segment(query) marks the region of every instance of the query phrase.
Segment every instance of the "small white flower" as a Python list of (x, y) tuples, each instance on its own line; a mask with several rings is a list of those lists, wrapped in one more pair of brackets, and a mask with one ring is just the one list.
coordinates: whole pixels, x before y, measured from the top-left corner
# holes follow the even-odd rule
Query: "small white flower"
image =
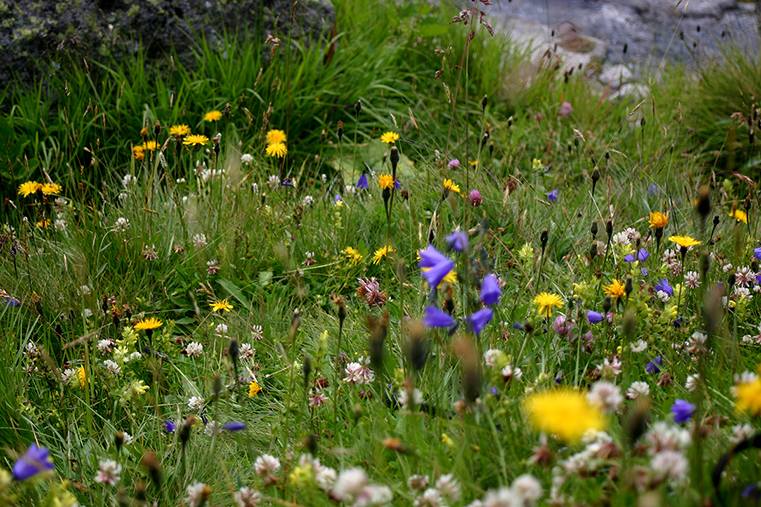
[(502, 378), (506, 381), (512, 378), (518, 381), (522, 376), (522, 371), (521, 369), (508, 364), (501, 370)]
[(264, 477), (272, 474), (279, 469), (281, 465), (279, 459), (273, 456), (267, 454), (263, 454), (256, 459), (254, 467), (257, 474)]
[(66, 222), (62, 219), (58, 219), (54, 221), (54, 226), (56, 230), (63, 231), (65, 230), (67, 226)]
[(129, 229), (130, 225), (129, 220), (124, 217), (120, 217), (116, 220), (115, 224), (114, 229), (117, 232), (125, 232)]
[[(409, 394), (407, 389), (401, 389), (398, 396), (400, 404), (405, 408), (408, 408), (409, 400)], [(421, 392), (418, 388), (414, 388), (412, 398), (415, 405), (421, 405), (423, 402), (423, 397)]]
[(686, 380), (685, 388), (689, 391), (694, 391), (697, 387), (697, 383), (699, 379), (699, 374), (695, 374), (693, 375), (689, 375)]
[(115, 461), (111, 460), (104, 460), (99, 462), (99, 471), (96, 475), (95, 482), (112, 486), (116, 485), (120, 479), (119, 475), (122, 470), (122, 466)]
[(77, 370), (73, 368), (66, 368), (62, 373), (62, 379), (64, 383), (71, 383), (78, 382), (77, 377)]
[(323, 467), (315, 476), (315, 481), (320, 489), (326, 492), (330, 490), (334, 486), (337, 479), (337, 472), (332, 468), (327, 467)]
[(257, 183), (252, 183), (252, 192), (254, 195), (258, 195), (259, 193), (259, 187)]
[(665, 303), (669, 301), (670, 297), (667, 293), (661, 290), (660, 290), (656, 292), (656, 296), (660, 301)]
[(754, 428), (749, 424), (745, 424), (743, 425), (736, 425), (732, 427), (732, 435), (729, 439), (732, 443), (736, 444), (744, 440), (749, 440), (753, 438), (756, 432)]
[(252, 338), (256, 340), (262, 340), (263, 338), (263, 329), (261, 325), (253, 325), (252, 328)]
[(239, 356), (241, 360), (249, 359), (249, 358), (253, 357), (254, 353), (254, 351), (251, 345), (247, 343), (244, 343), (240, 345), (239, 352)]
[(134, 441), (134, 437), (128, 433), (126, 432), (122, 432), (123, 436), (123, 444), (126, 445), (131, 445)]
[(648, 344), (647, 342), (641, 339), (635, 343), (631, 343), (630, 346), (632, 352), (637, 353), (642, 352), (647, 348)]
[(497, 364), (498, 359), (503, 355), (502, 351), (495, 349), (489, 349), (483, 354), (483, 358), (486, 365), (491, 368), (494, 368)]
[(303, 198), (303, 204), (308, 207), (310, 207), (312, 206), (314, 202), (314, 198), (310, 195), (308, 195)]
[(218, 324), (215, 328), (215, 334), (216, 334), (220, 336), (226, 336), (228, 331), (228, 327), (226, 324), (222, 323)]
[(188, 403), (188, 407), (190, 410), (197, 411), (203, 408), (204, 404), (204, 399), (200, 397), (194, 396), (189, 399)]
[(86, 285), (82, 285), (81, 287), (80, 285), (79, 291), (80, 295), (85, 296), (89, 296), (91, 293), (91, 289)]
[(492, 490), (488, 491), (483, 501), (483, 507), (517, 507), (523, 504), (517, 497), (511, 489), (506, 487), (502, 487), (497, 490)]
[(619, 407), (623, 400), (619, 387), (607, 381), (596, 381), (587, 394), (587, 399), (591, 404), (599, 406), (605, 413), (614, 413)]
[(207, 244), (207, 239), (205, 235), (206, 234), (201, 233), (193, 236), (192, 241), (195, 247), (195, 248), (199, 249), (205, 247)]
[(103, 362), (103, 364), (109, 372), (110, 373), (115, 376), (121, 372), (121, 367), (115, 362), (111, 360), (108, 359)]
[(136, 181), (136, 177), (135, 177), (130, 174), (126, 174), (123, 178), (122, 180), (123, 186), (129, 188), (130, 185)]
[(516, 478), (511, 486), (511, 490), (515, 496), (519, 498), (521, 502), (521, 505), (532, 504), (538, 501), (542, 497), (543, 491), (540, 483), (536, 478), (529, 474), (523, 474)]
[(634, 381), (631, 385), (626, 392), (626, 397), (631, 400), (637, 399), (641, 396), (649, 396), (650, 392), (649, 384), (645, 382), (639, 381)]
[(663, 479), (672, 479), (678, 481), (683, 480), (686, 476), (689, 467), (687, 459), (682, 452), (666, 450), (656, 454), (652, 459), (650, 466), (658, 478)]
[(203, 345), (197, 342), (192, 342), (186, 346), (186, 352), (189, 357), (193, 358), (197, 358), (201, 356), (203, 352)]
[(367, 483), (368, 479), (367, 475), (362, 468), (351, 468), (341, 472), (338, 477), (334, 486), (331, 491), (331, 496), (338, 501), (346, 501), (358, 494)]
[(427, 478), (429, 477), (418, 474), (414, 474), (408, 478), (407, 483), (408, 487), (414, 490), (423, 491), (427, 488), (429, 483)]
[(139, 360), (142, 358), (142, 354), (140, 352), (136, 351), (130, 354), (128, 359), (129, 361), (130, 362)]
[(222, 425), (214, 420), (210, 420), (206, 425), (204, 429), (204, 434), (210, 437), (216, 433), (218, 435), (222, 433), (223, 429)]
[(261, 495), (259, 492), (250, 489), (246, 487), (241, 487), (234, 495), (234, 499), (238, 507), (254, 507), (258, 505), (261, 501)]
[(241, 163), (247, 165), (251, 164), (253, 161), (253, 156), (247, 153), (241, 156)]
[(461, 489), (459, 481), (455, 478), (453, 474), (444, 474), (436, 482), (436, 487), (445, 498), (451, 502), (455, 502), (459, 500), (461, 496)]
[(197, 481), (187, 487), (186, 492), (187, 496), (185, 500), (187, 504), (191, 507), (196, 507), (200, 503), (205, 490), (207, 488), (205, 484)]

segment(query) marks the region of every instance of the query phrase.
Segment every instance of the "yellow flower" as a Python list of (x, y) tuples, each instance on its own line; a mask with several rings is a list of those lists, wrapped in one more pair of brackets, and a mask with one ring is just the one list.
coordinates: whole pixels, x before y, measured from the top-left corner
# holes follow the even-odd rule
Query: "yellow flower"
[(50, 225), (50, 221), (48, 218), (44, 218), (36, 223), (37, 227), (42, 228), (46, 228)]
[(736, 209), (731, 212), (729, 216), (735, 218), (738, 222), (742, 222), (746, 224), (747, 224), (747, 215), (745, 211), (737, 209)]
[(536, 171), (544, 169), (545, 167), (541, 160), (537, 159), (533, 159), (532, 162), (532, 169)]
[(148, 390), (148, 386), (146, 386), (142, 380), (135, 380), (137, 381), (133, 381), (129, 387), (134, 394), (139, 395), (143, 395)]
[(668, 223), (668, 216), (661, 212), (651, 212), (649, 218), (649, 226), (652, 228), (659, 228), (657, 229), (664, 228)]
[(258, 397), (258, 393), (262, 391), (262, 389), (256, 381), (255, 380), (250, 383), (249, 390), (249, 398), (254, 397)]
[(683, 248), (688, 248), (693, 246), (697, 246), (703, 244), (699, 241), (694, 239), (689, 236), (679, 236), (675, 235), (668, 238), (668, 240), (678, 245)]
[(450, 179), (444, 179), (443, 185), (445, 189), (445, 190), (460, 194), (461, 190), (460, 187)]
[(222, 311), (229, 312), (233, 309), (233, 305), (226, 299), (221, 300), (217, 300), (210, 304), (213, 312)]
[(54, 195), (58, 194), (62, 191), (62, 187), (58, 184), (54, 183), (46, 183), (42, 185), (42, 191), (44, 195)]
[[(439, 290), (443, 285), (445, 283), (449, 284), (450, 286), (456, 284), (458, 280), (457, 275), (457, 271), (452, 268), (442, 280), (437, 287)], [(426, 272), (433, 268), (422, 267), (420, 271)], [(418, 257), (419, 259), (419, 252)]]
[(613, 279), (611, 284), (607, 286), (603, 286), (604, 293), (610, 295), (613, 299), (617, 301), (626, 294), (625, 289), (625, 285), (616, 279)]
[(163, 321), (153, 317), (149, 317), (151, 318), (144, 319), (140, 321), (134, 325), (134, 330), (138, 331), (143, 330), (153, 330), (158, 328), (163, 325)]
[(170, 128), (169, 133), (170, 136), (185, 136), (190, 134), (192, 129), (187, 125), (183, 124), (181, 125), (174, 125)]
[(453, 440), (446, 433), (442, 433), (441, 438), (441, 442), (448, 446), (450, 448), (454, 450), (456, 446)]
[(80, 367), (77, 371), (77, 376), (80, 388), (84, 388), (87, 379), (86, 375), (86, 371), (84, 367), (85, 366), (80, 366)]
[(220, 120), (222, 118), (222, 114), (220, 111), (216, 110), (212, 110), (204, 115), (204, 121), (208, 122), (212, 122)]
[(37, 191), (42, 189), (42, 184), (38, 183), (34, 181), (27, 181), (29, 182), (22, 183), (19, 187), (18, 191), (18, 195), (23, 195), (21, 196), (26, 197), (37, 192)]
[(392, 175), (385, 174), (381, 174), (379, 177), (379, 185), (381, 190), (392, 189), (394, 188), (394, 181)]
[(160, 148), (158, 142), (151, 140), (150, 140), (143, 143), (142, 147), (144, 150), (153, 151)]
[(266, 150), (266, 154), (269, 156), (274, 156), (280, 158), (284, 157), (287, 153), (287, 148), (285, 144), (281, 142), (276, 143), (272, 143), (267, 145)]
[(551, 294), (544, 292), (539, 294), (535, 297), (533, 302), (537, 305), (539, 315), (547, 318), (551, 317), (553, 306), (562, 307), (563, 305), (561, 298), (555, 294)]
[(383, 143), (392, 144), (399, 139), (400, 136), (396, 133), (390, 131), (385, 133), (381, 136), (381, 140)]
[(373, 264), (379, 264), (383, 259), (387, 258), (390, 253), (394, 251), (393, 247), (387, 245), (387, 246), (382, 247), (376, 251), (373, 255)]
[(341, 252), (346, 256), (346, 258), (352, 261), (352, 265), (356, 265), (364, 259), (360, 252), (356, 249), (352, 247), (348, 247)]
[(143, 127), (140, 131), (140, 135), (141, 137), (145, 137), (148, 135), (148, 131), (147, 127)]
[(210, 139), (206, 135), (201, 135), (195, 134), (197, 135), (189, 135), (183, 139), (183, 145), (190, 145), (194, 146), (199, 145), (206, 145)]
[(732, 388), (732, 392), (736, 398), (735, 406), (738, 411), (747, 412), (753, 415), (761, 415), (761, 378), (756, 378), (754, 381), (742, 383)]
[(268, 131), (266, 135), (266, 140), (268, 144), (285, 143), (287, 139), (285, 132), (282, 130), (273, 129)]
[(469, 162), (470, 165), (475, 167), (476, 166), (477, 166), (479, 162), (478, 160), (474, 160), (474, 161)]
[(138, 145), (133, 147), (132, 150), (133, 155), (136, 160), (143, 160), (144, 156), (144, 150), (142, 146)]
[(589, 403), (585, 395), (579, 392), (568, 389), (560, 389), (534, 394), (526, 398), (524, 402), (524, 408), (528, 414), (530, 422), (536, 430), (556, 435), (563, 440), (570, 442), (577, 442), (588, 430), (603, 430), (606, 426), (606, 422), (599, 408)]

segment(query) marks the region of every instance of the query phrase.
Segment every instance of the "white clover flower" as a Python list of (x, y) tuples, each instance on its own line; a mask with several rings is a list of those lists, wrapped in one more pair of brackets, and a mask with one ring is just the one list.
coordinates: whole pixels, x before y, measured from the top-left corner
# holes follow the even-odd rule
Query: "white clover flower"
[(436, 488), (441, 492), (442, 496), (451, 502), (455, 502), (459, 500), (461, 496), (461, 489), (459, 481), (455, 478), (453, 474), (444, 474), (436, 482)]
[(697, 383), (699, 379), (699, 374), (695, 374), (693, 375), (689, 375), (686, 380), (685, 387), (688, 391), (694, 391), (697, 387)]
[(331, 491), (331, 496), (339, 501), (347, 501), (359, 493), (367, 484), (368, 478), (366, 472), (361, 468), (351, 468), (341, 472), (338, 477)]
[(197, 411), (203, 408), (204, 404), (204, 400), (202, 397), (194, 396), (189, 399), (188, 403), (188, 407), (190, 410)]
[(642, 352), (647, 349), (648, 344), (647, 342), (641, 339), (636, 342), (630, 344), (630, 348), (632, 352), (637, 353)]
[(254, 466), (255, 470), (258, 475), (263, 476), (271, 475), (279, 469), (281, 465), (279, 459), (273, 456), (267, 454), (263, 454), (256, 459)]
[(315, 476), (315, 481), (320, 489), (326, 492), (330, 490), (335, 484), (337, 479), (337, 472), (333, 468), (327, 467), (323, 467)]
[(241, 156), (241, 163), (245, 165), (250, 165), (253, 161), (253, 156), (247, 153)]
[(635, 400), (641, 396), (649, 396), (650, 392), (649, 384), (645, 382), (639, 381), (634, 381), (631, 385), (626, 392), (626, 397), (631, 400)]
[(186, 492), (187, 496), (184, 501), (191, 507), (195, 507), (201, 503), (201, 500), (207, 491), (207, 486), (203, 483), (196, 481), (187, 487)]
[(130, 227), (130, 223), (128, 219), (124, 217), (119, 217), (116, 221), (114, 227), (114, 231), (123, 233), (127, 231)]
[(103, 460), (99, 462), (99, 471), (95, 477), (95, 482), (112, 486), (116, 485), (120, 479), (119, 475), (122, 470), (122, 466), (113, 460)]
[(520, 501), (520, 505), (532, 504), (539, 500), (542, 496), (543, 490), (540, 483), (536, 478), (529, 474), (522, 474), (514, 480), (510, 488), (512, 492)]
[(199, 249), (205, 247), (207, 244), (207, 239), (205, 235), (206, 234), (200, 233), (199, 234), (195, 234), (192, 239), (193, 245), (194, 243), (195, 248)]
[(682, 452), (670, 450), (666, 450), (656, 454), (651, 461), (650, 466), (658, 479), (671, 479), (677, 481), (685, 480), (689, 467), (688, 461)]
[(111, 360), (108, 359), (103, 362), (103, 364), (109, 372), (110, 373), (115, 376), (121, 372), (121, 367), (115, 362)]
[(619, 387), (607, 381), (599, 381), (594, 383), (592, 387), (586, 396), (590, 403), (599, 407), (606, 413), (613, 413), (617, 411), (623, 400)]
[(192, 342), (186, 346), (186, 352), (189, 357), (193, 358), (197, 358), (201, 356), (203, 352), (203, 345), (197, 342)]

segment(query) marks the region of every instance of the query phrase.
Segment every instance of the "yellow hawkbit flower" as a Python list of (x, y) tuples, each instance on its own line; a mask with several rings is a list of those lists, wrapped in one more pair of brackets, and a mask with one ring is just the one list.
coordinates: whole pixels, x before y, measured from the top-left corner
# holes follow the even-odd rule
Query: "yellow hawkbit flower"
[(158, 142), (151, 140), (150, 140), (143, 143), (142, 147), (144, 150), (153, 151), (160, 148)]
[(445, 190), (459, 194), (461, 191), (460, 187), (456, 183), (449, 179), (444, 179), (443, 185), (445, 189)]
[(399, 139), (400, 136), (396, 133), (390, 131), (385, 133), (381, 136), (381, 140), (383, 143), (392, 144)]
[(138, 331), (143, 330), (153, 330), (158, 328), (163, 325), (163, 321), (153, 317), (149, 317), (151, 318), (144, 319), (140, 321), (134, 325), (134, 330)]
[(77, 371), (77, 375), (79, 386), (80, 388), (84, 388), (87, 380), (86, 373), (84, 366), (80, 366), (80, 367)]
[(604, 293), (610, 295), (613, 299), (617, 301), (626, 294), (625, 289), (625, 285), (616, 279), (613, 279), (611, 284), (607, 286), (603, 286)]
[(233, 305), (226, 299), (221, 300), (217, 300), (210, 304), (213, 312), (222, 311), (229, 312), (233, 309)]
[(53, 183), (44, 183), (41, 189), (44, 195), (55, 195), (61, 192), (62, 188), (59, 184)]
[(208, 122), (212, 122), (220, 120), (222, 118), (222, 114), (220, 111), (216, 110), (212, 110), (204, 115), (204, 121)]
[(352, 262), (352, 265), (356, 265), (364, 259), (362, 255), (356, 248), (348, 247), (341, 252), (346, 256), (346, 258)]
[(266, 135), (266, 140), (268, 144), (285, 143), (287, 139), (285, 132), (282, 130), (273, 129), (268, 131)]
[(561, 439), (570, 442), (577, 442), (588, 430), (603, 430), (606, 426), (606, 422), (599, 407), (592, 405), (582, 393), (568, 389), (557, 389), (534, 394), (526, 398), (524, 402), (524, 408), (529, 416), (529, 421), (536, 430), (555, 435)]
[(196, 135), (189, 135), (184, 138), (183, 143), (184, 145), (193, 146), (202, 145), (202, 146), (207, 144), (209, 140), (208, 136), (195, 134)]
[(544, 292), (537, 295), (534, 299), (534, 304), (537, 305), (539, 315), (548, 318), (551, 316), (553, 307), (562, 307), (563, 305), (561, 298), (554, 294)]
[(736, 209), (731, 212), (729, 216), (736, 219), (738, 223), (739, 222), (742, 222), (746, 224), (747, 224), (747, 215), (745, 211), (738, 209)]
[(138, 145), (133, 147), (132, 150), (133, 155), (136, 160), (143, 160), (144, 156), (144, 150), (142, 146)]
[(745, 412), (757, 416), (761, 415), (761, 378), (757, 377), (753, 381), (741, 383), (732, 388), (732, 392), (736, 399), (735, 406), (738, 411)]
[(262, 389), (258, 383), (254, 380), (250, 383), (249, 390), (249, 398), (254, 397), (258, 397), (258, 393), (262, 391)]
[(287, 148), (285, 144), (281, 142), (276, 143), (272, 143), (267, 145), (266, 150), (266, 154), (269, 156), (273, 156), (279, 158), (284, 157), (287, 153)]
[(392, 246), (386, 246), (382, 247), (376, 251), (373, 255), (373, 264), (379, 265), (382, 260), (387, 258), (390, 253), (395, 251)]
[(394, 188), (394, 181), (392, 175), (385, 174), (381, 174), (379, 177), (379, 185), (381, 190), (392, 189)]
[(652, 228), (658, 228), (656, 229), (664, 228), (668, 223), (668, 216), (661, 212), (651, 212), (649, 218), (649, 226)]
[(140, 131), (140, 135), (141, 137), (145, 137), (148, 135), (148, 131), (147, 127), (143, 127)]
[(47, 228), (50, 224), (51, 223), (49, 219), (48, 218), (44, 218), (36, 223), (37, 227), (42, 228)]
[(170, 136), (185, 136), (190, 134), (191, 130), (189, 126), (183, 124), (181, 125), (175, 125), (170, 128), (169, 133)]
[(29, 182), (22, 183), (19, 187), (18, 191), (18, 195), (23, 195), (21, 196), (26, 197), (37, 192), (37, 191), (42, 189), (42, 184), (38, 183), (34, 181), (27, 181)]
[(671, 242), (675, 243), (681, 247), (686, 248), (701, 245), (701, 241), (696, 240), (689, 236), (679, 236), (675, 235), (668, 238)]

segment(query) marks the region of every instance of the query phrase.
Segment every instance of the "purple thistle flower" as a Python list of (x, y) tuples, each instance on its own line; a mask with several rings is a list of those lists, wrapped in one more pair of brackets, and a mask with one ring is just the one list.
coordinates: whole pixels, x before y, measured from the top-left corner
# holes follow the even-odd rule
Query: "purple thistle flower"
[(559, 190), (556, 189), (554, 190), (548, 194), (548, 199), (551, 203), (555, 203), (557, 201), (559, 193)]
[(246, 429), (246, 425), (244, 422), (232, 421), (230, 422), (229, 422), (224, 425), (224, 429), (228, 431), (233, 432), (244, 430)]
[(38, 474), (47, 470), (52, 470), (54, 466), (50, 457), (50, 453), (48, 449), (44, 447), (39, 447), (32, 443), (25, 454), (14, 464), (12, 472), (13, 478), (18, 481), (22, 482)]
[(677, 399), (674, 404), (671, 408), (671, 411), (674, 416), (674, 423), (683, 423), (689, 421), (694, 413), (696, 406), (686, 401), (681, 399)]
[(646, 372), (649, 373), (657, 373), (661, 372), (659, 366), (662, 366), (663, 362), (662, 358), (660, 357), (656, 357), (646, 365)]
[(488, 274), (483, 278), (480, 296), (480, 298), (485, 305), (490, 305), (495, 304), (498, 302), (501, 295), (501, 291), (498, 283), (493, 274)]
[(445, 328), (453, 326), (455, 323), (454, 319), (447, 313), (433, 306), (428, 306), (426, 309), (426, 314), (422, 321), (423, 324), (427, 327), (438, 327)]
[(458, 168), (460, 164), (460, 162), (459, 160), (455, 158), (450, 161), (449, 160), (448, 167), (450, 170), (454, 170)]
[(362, 173), (362, 174), (356, 184), (356, 188), (363, 189), (369, 189), (368, 181), (366, 173)]
[(472, 314), (468, 319), (470, 325), (470, 329), (478, 336), (482, 330), (486, 325), (492, 319), (493, 315), (493, 311), (488, 308), (484, 308)]
[(667, 294), (669, 295), (669, 297), (673, 296), (674, 291), (672, 287), (671, 287), (666, 279), (661, 279), (654, 287), (656, 291), (662, 291)]
[(417, 267), (426, 268), (431, 268), (443, 262), (449, 261), (448, 257), (443, 254), (434, 248), (434, 247), (430, 245), (424, 250), (419, 250), (420, 260)]
[(447, 275), (454, 267), (452, 261), (447, 258), (447, 259), (439, 263), (427, 270), (421, 273), (431, 288), (436, 288)]
[(175, 432), (176, 428), (176, 426), (174, 422), (170, 420), (165, 420), (165, 431), (170, 434)]
[(591, 310), (587, 312), (587, 317), (588, 321), (592, 324), (600, 323), (603, 319), (603, 315), (595, 311)]
[(449, 246), (449, 248), (461, 253), (468, 248), (468, 242), (467, 233), (460, 231), (456, 231), (445, 238)]

